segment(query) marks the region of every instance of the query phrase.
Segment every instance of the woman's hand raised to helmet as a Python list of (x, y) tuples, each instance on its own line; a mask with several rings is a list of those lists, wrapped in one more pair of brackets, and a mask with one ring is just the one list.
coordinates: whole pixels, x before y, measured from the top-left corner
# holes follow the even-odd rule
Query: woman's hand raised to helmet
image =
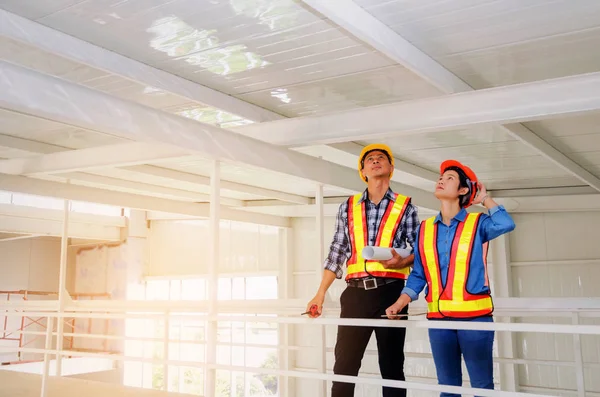
[(487, 191), (485, 187), (482, 182), (477, 182), (477, 188), (478, 190), (477, 194), (474, 199), (473, 202), (474, 205), (481, 204), (484, 199), (488, 196)]

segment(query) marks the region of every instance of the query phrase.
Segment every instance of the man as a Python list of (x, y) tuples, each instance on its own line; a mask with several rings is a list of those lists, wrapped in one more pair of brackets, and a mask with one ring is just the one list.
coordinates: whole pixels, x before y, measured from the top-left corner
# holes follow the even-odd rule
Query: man
[[(363, 260), (362, 248), (367, 245), (393, 248), (407, 248), (407, 241), (412, 247), (416, 236), (415, 231), (419, 223), (417, 208), (412, 205), (410, 198), (394, 193), (389, 187), (394, 168), (394, 158), (390, 148), (382, 144), (373, 144), (364, 148), (359, 157), (358, 168), (360, 176), (367, 184), (366, 191), (350, 198), (339, 206), (335, 232), (328, 257), (325, 261), (322, 281), (316, 296), (308, 303), (307, 312), (313, 304), (318, 307), (318, 314), (310, 317), (318, 317), (321, 313), (326, 292), (335, 279), (342, 277), (344, 261), (347, 265), (346, 288), (341, 296), (341, 318), (359, 318), (380, 319), (386, 309), (398, 299), (410, 271), (414, 255), (402, 258), (392, 249), (392, 259), (380, 262)], [(404, 380), (404, 354), (405, 328), (369, 327), (339, 326), (335, 351), (334, 374), (356, 376), (359, 371), (363, 355), (372, 333), (376, 334), (381, 375), (385, 379)], [(350, 383), (333, 382), (332, 397), (353, 397), (355, 385)], [(406, 397), (406, 389), (383, 387), (383, 397)], [(406, 306), (402, 313), (409, 311)]]

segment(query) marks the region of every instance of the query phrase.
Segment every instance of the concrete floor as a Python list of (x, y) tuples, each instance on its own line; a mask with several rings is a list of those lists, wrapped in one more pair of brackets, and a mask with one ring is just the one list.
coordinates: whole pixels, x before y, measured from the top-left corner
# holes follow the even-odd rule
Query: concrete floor
[[(141, 397), (173, 397), (192, 396), (188, 394), (172, 393), (159, 391), (128, 387), (112, 384), (93, 381), (61, 377), (51, 377), (49, 381), (49, 387), (47, 397)], [(4, 371), (0, 369), (0, 397), (39, 397), (41, 393), (42, 376), (35, 374), (21, 373), (10, 371)]]

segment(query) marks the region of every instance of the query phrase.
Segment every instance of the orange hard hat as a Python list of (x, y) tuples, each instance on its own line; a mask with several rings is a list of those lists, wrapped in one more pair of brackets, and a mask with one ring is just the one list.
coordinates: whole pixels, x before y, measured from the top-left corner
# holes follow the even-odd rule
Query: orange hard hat
[(467, 183), (469, 188), (469, 194), (466, 203), (462, 206), (466, 208), (471, 205), (475, 198), (478, 191), (477, 186), (478, 180), (476, 175), (472, 169), (455, 160), (447, 160), (442, 162), (440, 166), (440, 175), (442, 175), (447, 169), (451, 167), (455, 167), (461, 170), (465, 175), (467, 179)]
[(392, 167), (392, 171), (390, 174), (390, 178), (392, 177), (394, 168), (394, 159), (393, 154), (389, 146), (382, 144), (371, 144), (364, 147), (361, 152), (358, 159), (358, 169), (360, 177), (363, 181), (367, 182), (366, 178), (362, 172), (363, 166), (363, 162), (365, 157), (369, 152), (377, 150), (383, 152), (387, 154), (390, 161)]

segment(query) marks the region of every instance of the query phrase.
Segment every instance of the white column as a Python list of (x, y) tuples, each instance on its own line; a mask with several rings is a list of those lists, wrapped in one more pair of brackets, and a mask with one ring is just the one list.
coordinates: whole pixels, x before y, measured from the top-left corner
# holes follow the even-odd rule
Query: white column
[[(577, 390), (577, 397), (585, 397), (585, 383), (584, 368), (582, 352), (581, 339), (581, 335), (574, 332), (573, 337), (573, 342), (575, 365), (576, 372)], [(572, 323), (575, 325), (579, 324), (580, 320), (579, 318), (579, 314), (576, 312), (572, 314)]]
[[(46, 397), (48, 394), (48, 384), (50, 361), (50, 354), (44, 353), (43, 371), (42, 376), (41, 397)], [(53, 326), (54, 317), (47, 317), (47, 326), (46, 333), (45, 348), (46, 352), (50, 350), (52, 346)], [(59, 317), (59, 321), (61, 320)]]
[[(64, 309), (67, 302), (67, 297), (68, 293), (66, 289), (67, 266), (68, 244), (68, 230), (69, 224), (70, 204), (70, 200), (64, 200), (63, 226), (61, 240), (60, 270), (59, 271), (59, 287), (58, 291), (59, 309), (60, 314), (64, 313)], [(64, 318), (60, 316), (57, 319), (57, 334), (56, 347), (58, 352), (56, 356), (56, 376), (62, 376), (62, 355), (59, 353), (63, 350), (64, 334)]]
[[(169, 329), (170, 325), (169, 316), (169, 312), (168, 309), (165, 313), (164, 323), (163, 348), (163, 358), (168, 361), (169, 358)], [(166, 362), (163, 366), (163, 391), (169, 391), (169, 366)], [(170, 290), (169, 292), (169, 299), (170, 297)]]
[[(325, 254), (324, 237), (324, 211), (323, 188), (323, 184), (318, 184), (317, 187), (315, 200), (317, 212), (316, 217), (316, 224), (317, 250), (318, 256), (316, 274), (316, 282), (318, 286), (322, 280), (323, 269), (322, 265)], [(326, 373), (326, 325), (320, 325), (320, 336), (317, 341), (318, 345), (318, 348), (316, 356), (319, 361), (317, 367), (319, 373)], [(320, 387), (318, 389), (318, 395), (321, 397), (327, 396), (327, 381), (323, 380)]]
[[(492, 266), (494, 278), (494, 289), (492, 292), (495, 297), (506, 298), (512, 296), (512, 279), (510, 263), (509, 239), (507, 235), (502, 235), (491, 242)], [(502, 391), (510, 391), (517, 392), (519, 389), (519, 378), (517, 365), (513, 363), (504, 363), (499, 366), (500, 372), (500, 387)], [(499, 356), (507, 358), (516, 358), (516, 337), (510, 332), (497, 332), (495, 336), (497, 340)], [(511, 322), (511, 319), (507, 317), (496, 317), (496, 321), (501, 322)]]
[[(286, 300), (291, 298), (293, 294), (293, 280), (292, 276), (293, 268), (292, 250), (293, 242), (292, 240), (293, 232), (291, 228), (280, 228), (278, 233), (279, 249), (279, 278), (278, 282), (279, 294), (280, 299)], [(291, 337), (291, 324), (279, 324), (279, 345), (284, 348), (279, 349), (279, 368), (283, 370), (290, 370), (291, 366), (291, 358), (289, 348)], [(295, 394), (291, 390), (293, 379), (287, 376), (278, 376), (278, 389), (280, 397), (287, 397)]]
[[(219, 243), (220, 221), (219, 215), (220, 199), (220, 166), (219, 161), (214, 160), (212, 166), (210, 186), (210, 216), (209, 214), (210, 245), (207, 287), (209, 307), (209, 316), (216, 316), (217, 290), (218, 281), (217, 272), (217, 268), (219, 261)], [(216, 358), (217, 324), (216, 320), (209, 320), (207, 327), (206, 362), (210, 365), (216, 364)], [(205, 373), (205, 397), (215, 397), (216, 375), (216, 370), (213, 368), (206, 368)]]

